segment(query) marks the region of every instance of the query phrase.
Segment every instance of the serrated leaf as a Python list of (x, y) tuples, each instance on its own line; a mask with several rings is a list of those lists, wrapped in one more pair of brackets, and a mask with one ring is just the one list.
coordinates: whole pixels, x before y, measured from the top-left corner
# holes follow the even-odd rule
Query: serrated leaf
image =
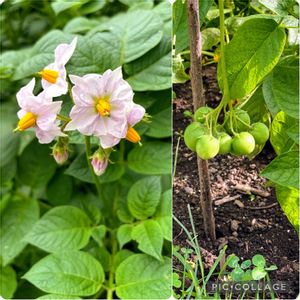
[(1, 266), (0, 279), (0, 294), (3, 298), (8, 299), (14, 298), (13, 297), (13, 295), (17, 287), (16, 273), (12, 267), (8, 266), (5, 267)]
[(117, 238), (121, 248), (127, 243), (132, 240), (131, 233), (132, 233), (133, 225), (131, 224), (124, 224), (120, 226), (117, 231)]
[(164, 238), (170, 241), (172, 241), (172, 216), (172, 189), (165, 191), (162, 195), (159, 206), (158, 207), (154, 217), (156, 221), (157, 221), (161, 228)]
[(52, 254), (45, 257), (38, 261), (23, 277), (41, 290), (50, 293), (65, 295), (90, 296), (98, 292), (100, 289), (104, 280), (104, 273), (101, 264), (89, 254), (81, 251), (70, 251), (68, 252), (64, 252)]
[(148, 142), (144, 143), (142, 147), (136, 147), (129, 153), (128, 158), (128, 167), (134, 171), (138, 173), (150, 175), (163, 174), (171, 174), (171, 146), (169, 143), (157, 142)]
[(136, 240), (138, 244), (138, 248), (143, 252), (150, 255), (159, 260), (163, 259), (162, 258), (161, 254), (163, 243), (163, 235), (160, 226), (156, 221), (152, 220), (147, 220), (139, 224), (134, 227), (131, 234), (132, 239)]
[(116, 271), (116, 292), (118, 297), (122, 299), (168, 299), (171, 295), (171, 260), (168, 258), (164, 258), (164, 263), (144, 254), (134, 254), (120, 264)]
[(5, 266), (17, 256), (20, 254), (27, 244), (23, 239), (23, 238), (31, 229), (34, 224), (38, 219), (39, 215), (39, 207), (37, 201), (33, 199), (28, 199), (16, 200), (10, 199), (10, 200), (5, 208), (1, 213), (0, 217), (1, 221), (1, 226), (0, 245), (1, 249), (2, 261), (3, 266)]
[(91, 234), (90, 220), (83, 211), (73, 206), (59, 206), (48, 211), (33, 227), (30, 232), (26, 235), (25, 240), (30, 243), (48, 252), (56, 252), (70, 250), (75, 250), (83, 248), (89, 241)]
[(299, 190), (294, 188), (285, 187), (281, 185), (277, 184), (276, 185), (276, 197), (282, 209), (290, 222), (299, 233)]
[(261, 173), (261, 175), (276, 183), (286, 187), (290, 187), (298, 189), (299, 187), (299, 151), (290, 151), (289, 152), (281, 154), (272, 161)]
[(159, 202), (161, 194), (161, 186), (160, 177), (151, 176), (153, 177), (148, 177), (141, 179), (134, 184), (130, 189), (128, 193), (127, 199), (129, 211), (135, 218), (140, 219), (145, 219), (153, 215)]
[(29, 186), (33, 188), (37, 188), (46, 185), (51, 178), (55, 172), (57, 165), (51, 155), (51, 150), (49, 145), (45, 145), (39, 144), (37, 140), (33, 140), (25, 149), (22, 154), (19, 158), (18, 163), (18, 179), (24, 184)]
[[(269, 19), (251, 19), (244, 23), (238, 30), (231, 41), (225, 48), (225, 58), (227, 75), (230, 91), (230, 95), (231, 99), (241, 98), (251, 93), (255, 88), (272, 69), (274, 68), (278, 61), (284, 48), (286, 37), (284, 30), (273, 20)], [(218, 80), (221, 87), (223, 86), (222, 80), (222, 75), (219, 66), (218, 71)], [(274, 44), (274, 39), (277, 42)]]

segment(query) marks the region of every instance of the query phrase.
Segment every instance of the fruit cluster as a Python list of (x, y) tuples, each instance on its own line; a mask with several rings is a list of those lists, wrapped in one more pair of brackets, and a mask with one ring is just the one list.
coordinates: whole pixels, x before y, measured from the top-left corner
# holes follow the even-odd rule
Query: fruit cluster
[(256, 144), (260, 146), (265, 144), (269, 137), (269, 128), (263, 123), (259, 122), (251, 124), (250, 118), (247, 112), (239, 108), (234, 109), (226, 112), (223, 124), (217, 124), (213, 129), (211, 125), (213, 123), (208, 121), (215, 117), (214, 116), (212, 108), (205, 106), (206, 107), (201, 107), (194, 113), (194, 122), (187, 127), (184, 133), (184, 140), (187, 147), (196, 153), (202, 159), (210, 159), (214, 157), (218, 154), (226, 154), (230, 153), (234, 155), (250, 155), (255, 149)]

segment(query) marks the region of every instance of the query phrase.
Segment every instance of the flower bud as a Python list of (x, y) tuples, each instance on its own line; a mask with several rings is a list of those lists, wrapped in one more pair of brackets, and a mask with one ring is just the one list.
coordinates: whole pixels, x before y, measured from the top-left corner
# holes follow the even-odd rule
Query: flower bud
[(52, 148), (52, 154), (57, 164), (61, 165), (65, 163), (68, 159), (69, 155), (68, 143), (68, 139), (64, 138), (59, 138), (55, 145)]
[(108, 165), (109, 157), (111, 150), (112, 149), (102, 149), (100, 146), (99, 149), (96, 151), (94, 153), (91, 158), (91, 164), (95, 173), (97, 176), (101, 176), (105, 171)]

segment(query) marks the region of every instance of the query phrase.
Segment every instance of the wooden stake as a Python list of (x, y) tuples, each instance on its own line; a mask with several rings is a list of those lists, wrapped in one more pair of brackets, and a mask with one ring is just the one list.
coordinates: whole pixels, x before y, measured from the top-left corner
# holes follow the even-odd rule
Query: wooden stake
[[(191, 63), (190, 75), (191, 79), (194, 111), (196, 111), (198, 107), (206, 105), (203, 93), (202, 70), (202, 59), (201, 52), (202, 48), (201, 41), (200, 22), (199, 13), (199, 5), (198, 0), (188, 0), (187, 3), (189, 30), (190, 43)], [(200, 202), (204, 225), (204, 229), (207, 236), (214, 242), (216, 238), (215, 229), (215, 221), (213, 213), (212, 199), (211, 195), (209, 174), (208, 167), (208, 162), (197, 157), (198, 173), (200, 185)]]

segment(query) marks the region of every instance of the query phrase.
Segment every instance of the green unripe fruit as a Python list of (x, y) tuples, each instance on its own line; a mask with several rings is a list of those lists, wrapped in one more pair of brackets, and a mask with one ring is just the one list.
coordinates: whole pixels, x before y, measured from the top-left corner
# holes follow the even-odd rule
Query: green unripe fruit
[(187, 126), (184, 133), (184, 141), (186, 145), (190, 150), (195, 151), (196, 151), (196, 143), (199, 137), (207, 133), (208, 129), (203, 125), (197, 122), (194, 122)]
[(196, 150), (197, 154), (200, 158), (205, 160), (210, 159), (214, 157), (218, 154), (219, 148), (219, 140), (214, 137), (210, 135), (202, 135), (197, 141), (196, 146)]
[(209, 107), (205, 106), (198, 108), (194, 115), (194, 120), (198, 122), (203, 123), (205, 122), (205, 119), (206, 115), (212, 111), (213, 111), (213, 109)]
[(254, 138), (250, 133), (246, 132), (241, 132), (234, 137), (232, 141), (232, 153), (236, 155), (248, 155), (253, 152), (253, 151), (255, 147), (255, 142)]
[[(232, 116), (233, 128), (236, 132), (242, 132), (248, 130), (251, 122), (249, 114), (245, 111), (241, 109), (235, 109), (234, 112), (235, 116)], [(229, 113), (225, 118), (225, 122), (224, 126), (227, 132), (232, 133), (230, 127), (230, 120)], [(236, 118), (236, 122), (235, 120)]]
[(219, 143), (220, 145), (219, 150), (219, 154), (226, 154), (230, 152), (231, 150), (232, 137), (226, 133), (221, 133), (219, 137)]
[(260, 122), (252, 124), (252, 128), (250, 131), (251, 135), (254, 137), (256, 144), (261, 145), (265, 144), (269, 137), (269, 131), (268, 127), (264, 124)]

